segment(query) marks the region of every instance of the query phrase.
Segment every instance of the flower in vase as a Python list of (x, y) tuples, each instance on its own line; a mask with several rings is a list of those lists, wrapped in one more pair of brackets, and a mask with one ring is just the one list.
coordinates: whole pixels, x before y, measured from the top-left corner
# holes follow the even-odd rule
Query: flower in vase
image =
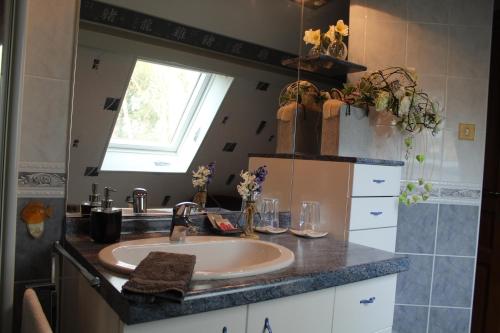
[(336, 39), (335, 34), (335, 25), (331, 25), (330, 24), (329, 29), (324, 35), (326, 37), (332, 42)]
[(205, 188), (211, 182), (213, 177), (215, 173), (215, 162), (212, 162), (207, 165), (203, 165), (198, 167), (197, 171), (192, 171), (192, 181), (193, 187), (201, 189), (201, 188)]
[(349, 34), (349, 26), (344, 23), (343, 20), (338, 20), (335, 26), (335, 32), (339, 34), (340, 36), (347, 37)]
[(238, 193), (245, 199), (255, 194), (261, 193), (263, 184), (268, 173), (266, 166), (262, 166), (258, 168), (253, 172), (247, 171), (242, 171), (240, 174), (241, 178), (243, 179), (237, 187)]
[(319, 46), (321, 42), (321, 33), (320, 29), (315, 30), (309, 29), (304, 32), (304, 36), (303, 39), (306, 44), (310, 44), (315, 46)]

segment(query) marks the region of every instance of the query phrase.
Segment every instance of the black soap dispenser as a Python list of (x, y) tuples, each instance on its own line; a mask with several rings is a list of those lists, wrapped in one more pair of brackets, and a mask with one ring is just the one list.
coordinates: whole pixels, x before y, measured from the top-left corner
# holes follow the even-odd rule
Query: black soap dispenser
[(92, 187), (92, 192), (89, 196), (89, 201), (83, 202), (82, 201), (81, 208), (81, 214), (83, 217), (87, 217), (91, 215), (91, 210), (94, 208), (101, 207), (101, 205), (100, 194), (96, 191), (98, 191), (98, 184), (93, 182)]
[(119, 208), (113, 208), (112, 205), (113, 201), (110, 197), (110, 192), (115, 192), (115, 190), (106, 186), (104, 194), (104, 199), (101, 207), (94, 208), (91, 210), (90, 225), (90, 236), (96, 243), (113, 243), (120, 240), (122, 217), (122, 210)]

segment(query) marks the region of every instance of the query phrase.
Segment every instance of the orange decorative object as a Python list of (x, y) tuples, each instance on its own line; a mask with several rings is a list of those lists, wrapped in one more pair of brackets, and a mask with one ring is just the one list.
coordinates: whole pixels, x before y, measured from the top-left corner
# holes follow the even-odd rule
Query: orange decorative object
[(27, 224), (28, 230), (31, 236), (35, 238), (39, 238), (43, 234), (44, 228), (44, 223), (45, 219), (51, 217), (53, 212), (51, 207), (45, 206), (42, 202), (36, 201), (31, 201), (22, 209), (21, 214), (21, 219)]

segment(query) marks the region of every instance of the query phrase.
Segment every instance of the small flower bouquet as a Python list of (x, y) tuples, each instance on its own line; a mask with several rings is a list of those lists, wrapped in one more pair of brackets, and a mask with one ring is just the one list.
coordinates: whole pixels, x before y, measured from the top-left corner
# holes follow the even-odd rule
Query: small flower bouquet
[(342, 20), (338, 20), (336, 25), (330, 25), (329, 30), (325, 33), (321, 33), (320, 29), (312, 30), (314, 29), (309, 29), (304, 32), (303, 40), (305, 43), (313, 46), (309, 52), (309, 56), (314, 56), (324, 54), (343, 60), (347, 59), (347, 47), (343, 41), (343, 37), (347, 37), (349, 34), (349, 27)]
[(212, 162), (207, 165), (203, 165), (199, 166), (197, 170), (192, 172), (192, 182), (193, 186), (197, 191), (192, 201), (200, 205), (200, 207), (205, 208), (207, 197), (207, 187), (211, 182), (215, 174), (215, 162)]
[(254, 238), (259, 238), (254, 232), (253, 224), (256, 211), (256, 206), (255, 201), (262, 190), (263, 184), (268, 173), (266, 166), (262, 166), (253, 171), (242, 171), (240, 174), (243, 180), (237, 187), (238, 192), (244, 200), (244, 207), (243, 212), (245, 216), (245, 224), (243, 228), (244, 232), (241, 237)]

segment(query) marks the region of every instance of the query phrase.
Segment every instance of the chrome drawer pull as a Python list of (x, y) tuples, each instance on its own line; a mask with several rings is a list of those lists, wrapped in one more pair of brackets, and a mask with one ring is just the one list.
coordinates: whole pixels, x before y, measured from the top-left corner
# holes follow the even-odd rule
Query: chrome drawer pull
[(223, 327), (222, 333), (228, 333), (227, 327)]
[(374, 303), (374, 302), (376, 298), (374, 297), (369, 297), (371, 298), (367, 299), (360, 300), (360, 304), (370, 304)]
[(373, 211), (369, 213), (374, 216), (378, 216), (383, 214), (383, 212), (379, 211)]
[(373, 179), (372, 181), (377, 184), (380, 184), (385, 182), (385, 180), (383, 179)]

